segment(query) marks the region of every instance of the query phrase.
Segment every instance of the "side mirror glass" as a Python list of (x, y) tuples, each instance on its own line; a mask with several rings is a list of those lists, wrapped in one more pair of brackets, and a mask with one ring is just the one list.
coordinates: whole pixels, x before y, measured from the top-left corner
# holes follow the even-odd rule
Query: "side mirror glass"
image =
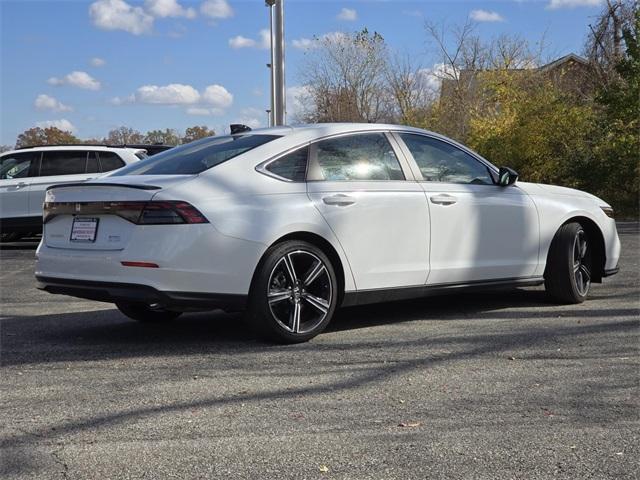
[(517, 181), (518, 177), (518, 173), (514, 170), (508, 167), (500, 167), (496, 184), (503, 187), (509, 186), (513, 184)]

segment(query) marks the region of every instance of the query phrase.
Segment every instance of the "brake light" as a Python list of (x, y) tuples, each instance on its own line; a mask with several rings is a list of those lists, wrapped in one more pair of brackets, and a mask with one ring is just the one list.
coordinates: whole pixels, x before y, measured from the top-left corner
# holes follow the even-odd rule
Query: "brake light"
[(191, 224), (198, 224), (209, 223), (205, 216), (189, 203), (182, 201), (132, 201), (128, 202), (86, 202), (82, 203), (68, 202), (46, 202), (44, 205), (43, 220), (45, 224), (56, 216), (65, 214), (72, 215), (103, 215), (107, 214), (119, 216), (135, 224), (142, 225)]

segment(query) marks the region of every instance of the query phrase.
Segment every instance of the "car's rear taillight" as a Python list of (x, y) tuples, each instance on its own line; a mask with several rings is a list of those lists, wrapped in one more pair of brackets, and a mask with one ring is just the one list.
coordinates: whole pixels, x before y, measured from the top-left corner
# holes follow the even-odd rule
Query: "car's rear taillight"
[(209, 223), (205, 216), (189, 203), (182, 201), (127, 201), (125, 202), (85, 202), (81, 203), (63, 202), (45, 203), (43, 216), (44, 224), (59, 215), (116, 215), (138, 225), (196, 224)]

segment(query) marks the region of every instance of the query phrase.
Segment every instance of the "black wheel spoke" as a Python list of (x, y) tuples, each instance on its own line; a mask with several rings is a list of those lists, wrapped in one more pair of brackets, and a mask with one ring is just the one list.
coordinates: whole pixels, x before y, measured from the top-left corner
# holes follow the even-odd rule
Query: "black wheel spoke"
[(329, 308), (329, 304), (325, 300), (310, 294), (306, 293), (301, 296), (305, 301), (323, 313), (327, 312)]

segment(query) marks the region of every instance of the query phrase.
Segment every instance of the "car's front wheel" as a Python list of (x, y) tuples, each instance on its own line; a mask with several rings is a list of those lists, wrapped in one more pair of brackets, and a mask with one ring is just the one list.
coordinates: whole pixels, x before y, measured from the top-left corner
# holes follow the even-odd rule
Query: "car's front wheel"
[(575, 221), (562, 226), (555, 235), (550, 248), (545, 275), (545, 287), (550, 296), (555, 300), (564, 303), (581, 303), (586, 299), (591, 283), (592, 259), (592, 250), (589, 237), (583, 226)]
[(294, 240), (283, 242), (270, 248), (265, 255), (259, 266), (252, 283), (247, 314), (248, 320), (259, 333), (273, 340), (284, 343), (298, 343), (307, 341), (322, 332), (330, 321), (336, 308), (338, 295), (337, 280), (332, 263), (322, 250), (307, 242)]
[(164, 323), (176, 319), (182, 313), (166, 310), (154, 304), (148, 304), (140, 302), (118, 302), (116, 305), (120, 312), (132, 319), (144, 323)]

